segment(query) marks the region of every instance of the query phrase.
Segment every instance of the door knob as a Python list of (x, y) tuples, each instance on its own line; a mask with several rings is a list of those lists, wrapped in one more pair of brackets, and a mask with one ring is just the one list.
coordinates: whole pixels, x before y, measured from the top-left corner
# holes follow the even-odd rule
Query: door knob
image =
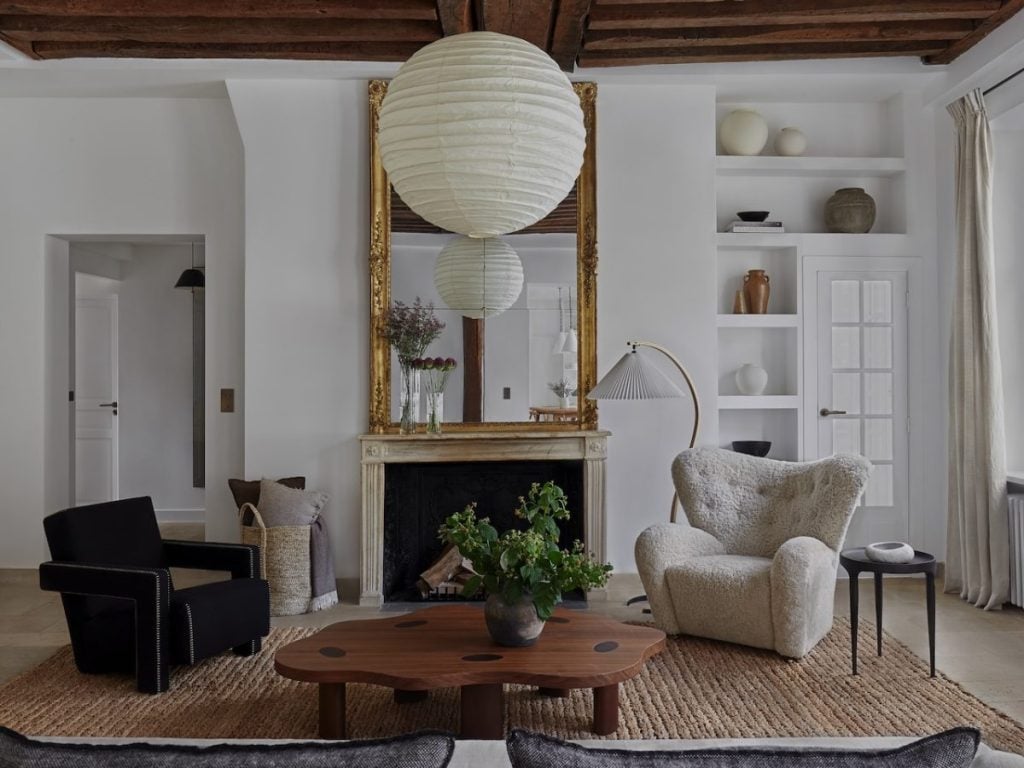
[(115, 410), (118, 406), (118, 404), (116, 400), (108, 403), (101, 403), (100, 402), (99, 407), (106, 407), (115, 408)]
[(848, 411), (842, 410), (834, 410), (827, 408), (822, 408), (819, 412), (820, 416), (825, 417), (836, 415), (846, 415)]

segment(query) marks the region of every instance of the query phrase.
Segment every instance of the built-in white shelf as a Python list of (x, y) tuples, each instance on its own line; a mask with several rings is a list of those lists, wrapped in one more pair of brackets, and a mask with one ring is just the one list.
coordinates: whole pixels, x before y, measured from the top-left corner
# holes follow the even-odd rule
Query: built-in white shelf
[(717, 327), (722, 328), (793, 328), (798, 326), (800, 317), (796, 314), (718, 314), (717, 319)]
[(767, 250), (800, 249), (804, 255), (822, 256), (913, 256), (911, 237), (905, 234), (873, 234), (805, 233), (739, 233), (719, 232), (716, 237), (717, 247), (722, 250)]
[(796, 395), (771, 395), (751, 396), (739, 395), (725, 396), (719, 395), (718, 400), (718, 410), (798, 410), (800, 398)]
[(899, 157), (818, 157), (808, 156), (794, 157), (772, 156), (717, 156), (717, 173), (722, 176), (812, 177), (821, 176), (845, 176), (853, 178), (888, 177), (904, 173), (906, 169), (906, 161)]

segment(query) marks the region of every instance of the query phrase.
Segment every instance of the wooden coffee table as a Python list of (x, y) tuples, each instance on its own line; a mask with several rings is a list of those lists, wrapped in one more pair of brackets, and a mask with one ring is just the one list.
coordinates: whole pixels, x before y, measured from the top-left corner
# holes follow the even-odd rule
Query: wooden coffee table
[(665, 634), (659, 630), (626, 624), (598, 615), (558, 608), (535, 645), (527, 648), (508, 648), (495, 644), (487, 633), (481, 607), (462, 604), (435, 607), (394, 617), (337, 623), (280, 649), (275, 656), (275, 670), (287, 678), (319, 684), (319, 728), (321, 739), (346, 739), (345, 688), (350, 681), (393, 687), (397, 703), (423, 699), (432, 688), (460, 687), (461, 737), (475, 739), (504, 739), (503, 683), (539, 686), (541, 695), (567, 696), (570, 688), (592, 688), (594, 692), (593, 732), (604, 736), (616, 731), (618, 723), (619, 683), (636, 676), (649, 658), (665, 649)]

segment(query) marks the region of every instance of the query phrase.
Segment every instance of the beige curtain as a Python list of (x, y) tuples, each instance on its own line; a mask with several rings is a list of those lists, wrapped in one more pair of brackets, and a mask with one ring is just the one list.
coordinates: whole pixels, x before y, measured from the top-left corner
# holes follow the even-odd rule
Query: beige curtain
[(946, 563), (946, 592), (957, 592), (972, 604), (987, 609), (1000, 608), (1009, 597), (1009, 553), (1002, 384), (996, 319), (991, 197), (992, 193), (992, 154), (990, 129), (981, 91), (975, 90), (947, 107), (957, 128), (956, 177), (957, 246), (950, 369), (949, 504)]

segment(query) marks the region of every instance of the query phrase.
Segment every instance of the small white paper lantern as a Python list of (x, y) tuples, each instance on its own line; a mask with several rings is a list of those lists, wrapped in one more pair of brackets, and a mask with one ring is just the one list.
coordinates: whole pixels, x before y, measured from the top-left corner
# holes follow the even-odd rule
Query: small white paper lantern
[(416, 52), (404, 63), (391, 83), (381, 106), (378, 136), (382, 163), (400, 197), (423, 219), (452, 232), (482, 238), (521, 230), (544, 218), (567, 196), (580, 172), (586, 139), (582, 110), (569, 79), (545, 52), (522, 39), (491, 32), (470, 32), (440, 39)]
[(440, 252), (435, 266), (434, 281), (439, 294), (447, 306), (467, 317), (475, 319), (493, 317), (509, 309), (517, 300), (521, 292), (524, 280), (523, 266), (517, 253), (504, 241), (494, 238), (483, 239), (460, 237), (448, 243)]

